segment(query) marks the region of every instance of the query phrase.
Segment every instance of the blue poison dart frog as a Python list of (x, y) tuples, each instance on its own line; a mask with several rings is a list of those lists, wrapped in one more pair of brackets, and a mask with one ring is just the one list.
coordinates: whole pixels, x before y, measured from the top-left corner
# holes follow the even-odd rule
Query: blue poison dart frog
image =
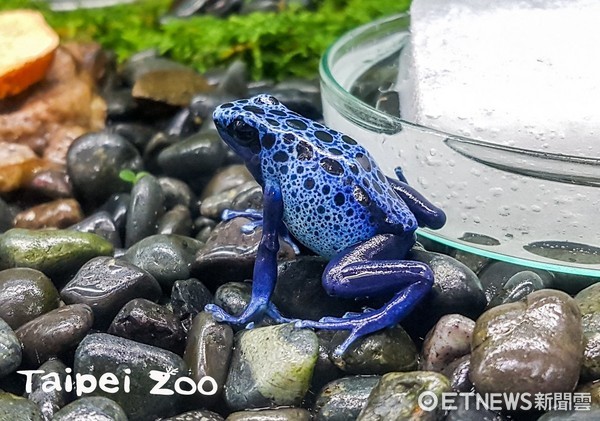
[(330, 260), (322, 277), (322, 284), (329, 295), (346, 298), (355, 298), (394, 294), (392, 299), (380, 309), (347, 314), (343, 317), (326, 317), (318, 321), (295, 320), (296, 326), (321, 329), (350, 330), (349, 337), (334, 351), (337, 356), (342, 355), (353, 341), (362, 336), (396, 324), (413, 309), (419, 301), (433, 286), (433, 273), (425, 263), (403, 259), (415, 242), (415, 231), (419, 225), (437, 229), (444, 225), (446, 218), (444, 213), (407, 184), (401, 172), (397, 171), (398, 180), (386, 177), (367, 151), (352, 138), (292, 112), (272, 96), (259, 95), (252, 98), (223, 104), (214, 111), (213, 118), (221, 137), (244, 161), (249, 170), (263, 188), (264, 210), (230, 211), (226, 217), (245, 216), (252, 218), (255, 225), (263, 224), (263, 231), (254, 268), (251, 302), (239, 317), (228, 314), (221, 308), (212, 304), (205, 307), (217, 320), (235, 324), (245, 324), (259, 319), (266, 314), (280, 322), (289, 322), (270, 301), (277, 277), (278, 236), (289, 233), (308, 248)]

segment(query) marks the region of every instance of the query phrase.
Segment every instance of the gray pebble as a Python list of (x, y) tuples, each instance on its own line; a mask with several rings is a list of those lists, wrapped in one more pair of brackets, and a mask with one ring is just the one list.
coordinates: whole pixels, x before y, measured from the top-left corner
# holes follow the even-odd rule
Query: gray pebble
[(177, 205), (165, 213), (158, 221), (157, 233), (165, 235), (173, 234), (185, 236), (191, 235), (193, 226), (191, 215), (191, 213), (188, 208), (181, 205)]
[(1, 391), (0, 392), (0, 420), (7, 421), (44, 421), (44, 418), (35, 403), (25, 398)]
[(168, 350), (177, 353), (182, 352), (185, 335), (181, 322), (178, 317), (165, 307), (148, 300), (141, 298), (137, 298), (126, 303), (115, 317), (108, 329), (107, 333)]
[(0, 272), (0, 317), (14, 329), (18, 328), (25, 323), (45, 313), (58, 307), (60, 298), (57, 290), (54, 285), (48, 277), (38, 270), (27, 268), (11, 268)]
[(211, 174), (221, 165), (225, 156), (225, 148), (224, 143), (216, 132), (200, 132), (191, 136), (168, 147), (161, 151), (158, 156), (158, 164), (166, 175), (188, 181), (204, 175)]
[(120, 248), (122, 245), (120, 234), (112, 219), (111, 215), (106, 211), (99, 211), (89, 216), (78, 223), (68, 228), (74, 230), (81, 232), (86, 232), (95, 234), (107, 240), (116, 248)]
[(121, 170), (128, 169), (137, 172), (142, 170), (143, 166), (142, 158), (136, 148), (123, 137), (115, 133), (103, 131), (85, 134), (76, 139), (71, 145), (67, 154), (67, 170), (76, 193), (85, 202), (98, 205), (106, 200), (114, 193), (128, 191), (130, 187), (129, 183), (118, 177)]
[(445, 314), (461, 314), (475, 320), (483, 311), (487, 303), (481, 283), (472, 270), (452, 257), (441, 254), (418, 250), (413, 248), (410, 254), (409, 258), (423, 262), (430, 266), (434, 274), (434, 284), (432, 290), (415, 310), (407, 319), (407, 323), (417, 324), (417, 329), (424, 334)]
[(194, 410), (170, 417), (166, 418), (162, 418), (161, 421), (222, 421), (225, 419), (218, 414), (211, 411), (205, 410)]
[(507, 419), (500, 414), (491, 410), (485, 408), (483, 404), (478, 404), (476, 396), (472, 395), (458, 398), (452, 404), (452, 406), (456, 406), (456, 409), (449, 411), (444, 421), (503, 421)]
[(453, 391), (462, 392), (469, 392), (473, 390), (473, 385), (469, 377), (470, 365), (470, 353), (453, 361), (443, 368), (441, 372), (443, 374), (449, 379)]
[(63, 408), (55, 414), (53, 421), (128, 421), (127, 416), (121, 407), (115, 402), (109, 398), (96, 396), (98, 397), (83, 397), (74, 401)]
[(545, 280), (540, 277), (537, 273), (530, 271), (521, 271), (509, 278), (502, 288), (491, 300), (488, 305), (489, 308), (502, 304), (519, 301), (531, 293), (549, 287), (548, 278)]
[(154, 235), (143, 239), (128, 249), (124, 256), (125, 260), (151, 274), (167, 292), (171, 289), (175, 281), (191, 278), (191, 266), (194, 261), (197, 252), (203, 245), (193, 238), (176, 235), (164, 235)]
[(317, 358), (318, 348), (318, 339), (313, 331), (305, 329), (295, 329), (292, 324), (286, 324), (252, 329), (241, 332), (237, 337), (224, 395), (228, 407), (232, 410), (290, 405), (299, 405), (308, 389)]
[(191, 209), (196, 200), (196, 196), (186, 183), (178, 179), (169, 177), (159, 177), (158, 181), (165, 197), (165, 205), (167, 209), (171, 209), (178, 205)]
[(270, 409), (255, 411), (241, 411), (230, 414), (226, 419), (226, 421), (311, 421), (311, 415), (309, 411), (299, 408), (282, 408), (280, 409)]
[(260, 189), (256, 181), (249, 181), (237, 186), (214, 195), (206, 197), (202, 202), (200, 209), (201, 215), (214, 219), (220, 219), (222, 212), (226, 209), (232, 209), (232, 202), (240, 195), (248, 191), (255, 191), (256, 188)]
[(22, 358), (21, 345), (18, 338), (15, 333), (11, 328), (4, 320), (0, 318), (0, 378), (5, 376), (8, 374), (13, 372), (20, 366)]
[(238, 164), (225, 167), (217, 171), (207, 184), (202, 193), (201, 198), (203, 200), (208, 197), (213, 196), (241, 185), (250, 181), (254, 181), (253, 177), (248, 170), (245, 165)]
[[(411, 338), (401, 326), (395, 326), (362, 337), (355, 341), (341, 357), (333, 359), (334, 363), (346, 373), (355, 374), (382, 374), (393, 371), (411, 371), (418, 368), (418, 354), (417, 349)], [(341, 344), (348, 336), (348, 331), (338, 331), (333, 339), (333, 343)]]
[(192, 277), (191, 279), (181, 280), (174, 283), (171, 291), (170, 302), (171, 307), (175, 315), (189, 327), (193, 318), (204, 309), (206, 305), (213, 302), (213, 294), (198, 280)]
[(370, 394), (379, 381), (381, 377), (376, 375), (371, 375), (367, 376), (355, 376), (340, 378), (329, 383), (322, 389), (317, 397), (316, 402), (313, 408), (315, 415), (315, 421), (344, 421), (356, 419), (358, 415), (365, 405)]
[(29, 364), (38, 366), (51, 358), (60, 356), (76, 347), (92, 327), (94, 319), (92, 309), (86, 304), (75, 304), (61, 307), (45, 314), (25, 324), (16, 330), (16, 334), (22, 345), (24, 359)]
[(278, 276), (272, 300), (283, 314), (291, 318), (315, 320), (328, 316), (342, 316), (349, 311), (359, 311), (360, 307), (356, 305), (356, 301), (351, 299), (342, 299), (329, 296), (322, 286), (322, 275), (328, 260), (314, 256), (299, 256), (294, 259), (281, 262), (278, 266)]
[(365, 406), (357, 417), (357, 421), (403, 421), (408, 419), (416, 421), (420, 420), (432, 421), (439, 420), (443, 414), (439, 406), (432, 411), (424, 411), (420, 409), (418, 402), (419, 395), (426, 391), (434, 393), (440, 402), (442, 393), (451, 391), (448, 379), (444, 376), (435, 372), (415, 371), (404, 373), (389, 373), (384, 375), (375, 387), (369, 397)]
[[(171, 376), (163, 375), (169, 379), (163, 389), (174, 390), (174, 383), (178, 378), (187, 374), (187, 367), (184, 361), (174, 353), (159, 348), (110, 335), (101, 333), (88, 335), (81, 343), (75, 352), (74, 369), (76, 373), (93, 375), (98, 380), (104, 373), (114, 373), (119, 381), (118, 389), (115, 393), (109, 394), (97, 388), (93, 395), (103, 395), (112, 399), (121, 406), (131, 421), (144, 421), (154, 417), (169, 416), (177, 410), (180, 394), (166, 395), (149, 394), (157, 382), (149, 377), (154, 369), (163, 373), (176, 372)], [(130, 391), (126, 392), (125, 377), (130, 378)], [(125, 370), (131, 370), (130, 374), (126, 374)]]
[(129, 247), (141, 240), (156, 233), (158, 228), (158, 222), (165, 211), (164, 198), (160, 185), (155, 177), (151, 175), (146, 175), (136, 182), (131, 191), (131, 198), (126, 219), (126, 227), (125, 246)]
[(71, 398), (71, 393), (62, 388), (44, 388), (45, 383), (41, 377), (52, 373), (52, 377), (45, 379), (53, 385), (57, 375), (59, 383), (64, 385), (67, 373), (66, 371), (67, 367), (59, 360), (53, 359), (44, 363), (37, 369), (43, 372), (32, 375), (32, 390), (27, 397), (38, 406), (45, 420), (50, 421), (60, 409), (70, 402)]
[(220, 396), (227, 376), (233, 345), (233, 331), (229, 325), (218, 323), (214, 320), (210, 314), (203, 312), (195, 317), (188, 333), (186, 348), (184, 355), (184, 359), (191, 371), (191, 376), (194, 381), (198, 382), (205, 376), (211, 376), (216, 382), (218, 386), (218, 391), (215, 395), (209, 396), (203, 396), (203, 400), (204, 406), (212, 406)]
[(124, 260), (107, 257), (99, 257), (89, 261), (79, 270), (75, 276), (61, 291), (61, 296), (64, 302), (68, 304), (80, 303), (89, 305), (93, 309), (96, 326), (108, 326), (118, 312), (126, 303), (135, 298), (145, 298), (152, 301), (157, 301), (161, 294), (160, 286), (151, 274)]
[[(244, 234), (241, 230), (244, 225), (250, 222), (248, 218), (238, 217), (228, 221), (219, 223), (212, 231), (205, 245), (197, 254), (192, 272), (202, 274), (204, 279), (209, 280), (218, 286), (225, 281), (241, 281), (251, 277), (256, 258), (256, 254), (262, 234), (262, 228), (258, 227), (249, 234)], [(295, 257), (293, 249), (286, 243), (280, 240), (280, 249), (278, 255), (278, 260), (286, 260)]]

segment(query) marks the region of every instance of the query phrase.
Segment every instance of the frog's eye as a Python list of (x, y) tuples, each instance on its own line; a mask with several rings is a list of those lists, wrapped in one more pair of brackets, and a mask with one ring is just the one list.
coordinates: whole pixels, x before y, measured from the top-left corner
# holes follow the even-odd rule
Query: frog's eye
[(238, 141), (238, 143), (244, 146), (248, 146), (254, 143), (259, 144), (259, 134), (257, 129), (248, 124), (241, 118), (235, 118), (228, 126), (228, 130), (233, 137)]

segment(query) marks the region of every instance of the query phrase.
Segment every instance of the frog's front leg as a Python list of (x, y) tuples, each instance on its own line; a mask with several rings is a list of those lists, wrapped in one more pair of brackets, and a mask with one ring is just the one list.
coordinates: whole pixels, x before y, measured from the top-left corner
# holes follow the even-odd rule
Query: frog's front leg
[(397, 169), (397, 176), (402, 179), (397, 180), (386, 177), (395, 192), (406, 204), (417, 220), (420, 227), (425, 226), (434, 229), (439, 229), (446, 223), (446, 216), (443, 210), (434, 205), (419, 192), (408, 184), (401, 171)]
[(413, 243), (412, 239), (403, 238), (394, 234), (376, 235), (366, 242), (353, 246), (334, 257), (325, 269), (322, 280), (324, 287), (330, 295), (346, 298), (362, 298), (394, 293), (393, 297), (386, 305), (379, 309), (360, 314), (350, 314), (341, 318), (327, 317), (317, 321), (298, 321), (296, 327), (307, 327), (336, 330), (351, 330), (350, 336), (333, 352), (340, 357), (357, 338), (396, 324), (405, 317), (430, 290), (433, 284), (433, 273), (427, 265), (421, 262), (402, 260)]
[(238, 317), (230, 315), (217, 305), (210, 304), (205, 307), (206, 311), (211, 313), (216, 320), (241, 325), (246, 324), (251, 321), (260, 319), (266, 312), (274, 316), (280, 316), (278, 312), (270, 303), (270, 299), (273, 292), (277, 276), (277, 255), (279, 248), (279, 229), (283, 216), (283, 203), (281, 191), (278, 185), (272, 183), (265, 185), (263, 196), (264, 204), (263, 217), (263, 232), (257, 252), (257, 256), (253, 273), (252, 293), (250, 302), (242, 314)]

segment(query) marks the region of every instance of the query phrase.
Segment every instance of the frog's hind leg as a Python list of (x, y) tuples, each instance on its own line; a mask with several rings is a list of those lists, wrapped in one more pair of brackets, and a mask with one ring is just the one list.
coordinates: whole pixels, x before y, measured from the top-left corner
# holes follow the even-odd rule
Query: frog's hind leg
[(327, 317), (317, 321), (298, 321), (296, 327), (307, 327), (334, 330), (351, 330), (350, 336), (335, 350), (335, 355), (342, 355), (357, 338), (396, 324), (405, 317), (430, 290), (433, 284), (433, 271), (423, 262), (401, 260), (412, 243), (398, 236), (391, 235), (378, 235), (337, 255), (326, 268), (323, 277), (323, 285), (330, 295), (348, 298), (359, 298), (395, 293), (393, 297), (386, 305), (379, 309), (359, 314), (349, 314), (341, 318)]
[(386, 177), (395, 192), (401, 197), (418, 221), (419, 226), (425, 226), (434, 229), (442, 228), (446, 221), (446, 215), (442, 210), (434, 205), (419, 192), (407, 183), (401, 171), (396, 175), (403, 180), (396, 180), (389, 177)]

